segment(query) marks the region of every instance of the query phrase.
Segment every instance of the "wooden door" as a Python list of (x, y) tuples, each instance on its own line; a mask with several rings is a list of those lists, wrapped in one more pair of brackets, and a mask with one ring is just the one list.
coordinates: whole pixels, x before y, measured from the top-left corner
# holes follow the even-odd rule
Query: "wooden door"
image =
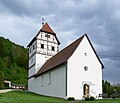
[(90, 95), (89, 94), (89, 85), (85, 84), (84, 84), (83, 88), (84, 96)]

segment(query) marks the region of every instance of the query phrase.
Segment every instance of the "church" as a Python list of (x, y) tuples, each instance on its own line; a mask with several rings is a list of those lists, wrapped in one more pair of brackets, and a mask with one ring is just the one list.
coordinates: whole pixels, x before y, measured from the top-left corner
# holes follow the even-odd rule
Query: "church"
[(104, 67), (95, 50), (87, 34), (85, 34), (80, 37), (69, 45), (60, 51), (59, 50), (60, 42), (56, 34), (49, 25), (48, 23), (43, 23), (41, 28), (36, 35), (30, 42), (27, 47), (29, 48), (29, 58), (28, 79), (28, 91), (43, 95), (62, 98), (66, 99), (70, 97), (74, 97), (76, 99), (83, 99), (87, 96), (92, 96), (98, 99), (103, 98), (99, 96), (102, 94), (102, 70)]

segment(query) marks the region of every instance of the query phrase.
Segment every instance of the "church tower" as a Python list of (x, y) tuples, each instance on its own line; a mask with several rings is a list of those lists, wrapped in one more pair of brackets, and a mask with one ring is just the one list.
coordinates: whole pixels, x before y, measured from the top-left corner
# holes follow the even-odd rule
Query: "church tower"
[(37, 34), (28, 45), (27, 47), (29, 48), (29, 71), (28, 78), (32, 77), (32, 76), (38, 72), (38, 71), (42, 66), (45, 62), (57, 53), (58, 53), (59, 49), (60, 42), (59, 41), (56, 35), (56, 34), (51, 28), (48, 24), (49, 23), (42, 23), (42, 27)]

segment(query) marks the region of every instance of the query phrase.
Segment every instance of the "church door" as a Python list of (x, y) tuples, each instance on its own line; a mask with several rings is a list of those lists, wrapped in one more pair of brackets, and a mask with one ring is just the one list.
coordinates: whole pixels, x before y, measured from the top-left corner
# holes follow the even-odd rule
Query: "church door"
[(84, 84), (83, 88), (84, 96), (90, 95), (89, 94), (89, 85), (85, 84)]

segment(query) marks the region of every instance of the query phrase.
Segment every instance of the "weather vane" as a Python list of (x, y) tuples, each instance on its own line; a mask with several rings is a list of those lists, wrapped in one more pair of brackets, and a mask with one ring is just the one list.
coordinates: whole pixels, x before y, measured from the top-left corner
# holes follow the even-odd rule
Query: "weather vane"
[(42, 18), (42, 25), (44, 25), (44, 18)]

